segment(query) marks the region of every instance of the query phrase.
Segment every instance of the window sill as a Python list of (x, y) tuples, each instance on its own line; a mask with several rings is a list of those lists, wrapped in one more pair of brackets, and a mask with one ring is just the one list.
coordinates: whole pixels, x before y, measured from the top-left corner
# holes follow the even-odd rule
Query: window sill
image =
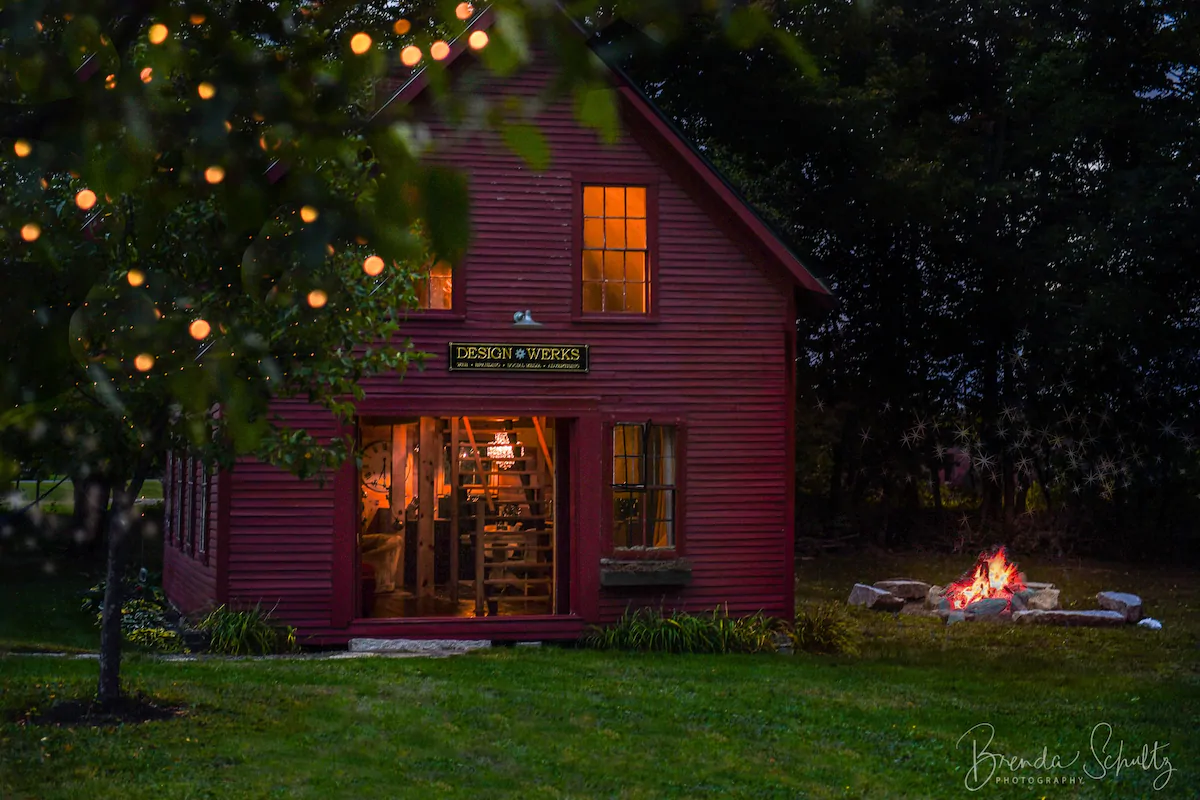
[(425, 310), (418, 309), (414, 310), (409, 310), (404, 317), (405, 323), (416, 323), (424, 321), (429, 322), (443, 322), (466, 321), (466, 316), (465, 312), (461, 312), (442, 310)]
[(587, 314), (577, 313), (572, 315), (571, 322), (578, 323), (621, 324), (654, 324), (659, 322), (658, 314), (628, 314), (624, 313), (602, 314), (591, 313)]
[(644, 558), (617, 558), (601, 558), (600, 584), (605, 587), (674, 586), (683, 586), (690, 585), (692, 578), (692, 566), (688, 560), (676, 557), (658, 559)]

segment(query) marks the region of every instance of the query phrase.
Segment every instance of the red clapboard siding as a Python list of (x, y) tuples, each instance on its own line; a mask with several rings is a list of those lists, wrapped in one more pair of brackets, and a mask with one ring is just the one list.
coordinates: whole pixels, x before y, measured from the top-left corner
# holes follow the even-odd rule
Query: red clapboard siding
[[(336, 575), (353, 556), (335, 535), (335, 483), (300, 482), (279, 470), (249, 461), (240, 462), (231, 475), (227, 552), (229, 601), (239, 604), (261, 603), (316, 642), (336, 643), (358, 635), (548, 638), (577, 636), (586, 622), (616, 619), (629, 605), (649, 604), (700, 610), (726, 604), (731, 613), (791, 613), (790, 351), (787, 342), (794, 329), (791, 289), (777, 274), (755, 264), (695, 186), (640, 126), (631, 125), (611, 147), (575, 122), (569, 101), (551, 105), (536, 119), (553, 152), (549, 169), (538, 173), (505, 148), (496, 135), (485, 132), (462, 133), (432, 118), (418, 100), (414, 111), (429, 122), (438, 158), (469, 174), (473, 237), (465, 265), (454, 276), (465, 288), (465, 320), (411, 314), (402, 331), (419, 350), (433, 354), (425, 370), (367, 380), (364, 414), (539, 413), (590, 420), (573, 447), (593, 481), (575, 486), (578, 520), (573, 536), (573, 609), (582, 616), (476, 620), (359, 620), (337, 625)], [(683, 589), (599, 589), (601, 533), (596, 522), (608, 467), (599, 464), (601, 420), (683, 419), (686, 439), (682, 552), (694, 563), (693, 584)], [(574, 320), (574, 180), (606, 175), (632, 176), (657, 188), (657, 277), (652, 289), (657, 320), (612, 322)], [(515, 341), (590, 344), (590, 374), (450, 373), (445, 367), (448, 341)], [(551, 73), (536, 65), (515, 78), (484, 81), (487, 97), (539, 95), (546, 87)], [(291, 424), (326, 436), (336, 431), (332, 418), (299, 403), (281, 404)], [(527, 307), (541, 324), (535, 331), (512, 328), (512, 313)]]

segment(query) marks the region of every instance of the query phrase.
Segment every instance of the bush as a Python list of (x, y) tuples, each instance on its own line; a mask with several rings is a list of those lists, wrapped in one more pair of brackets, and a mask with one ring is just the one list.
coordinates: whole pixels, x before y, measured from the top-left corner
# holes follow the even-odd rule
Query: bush
[(616, 624), (606, 627), (595, 627), (584, 637), (584, 644), (592, 648), (674, 653), (748, 653), (773, 652), (777, 650), (776, 633), (780, 628), (779, 621), (760, 613), (738, 618), (730, 617), (726, 609), (715, 609), (709, 614), (696, 615), (675, 611), (665, 616), (660, 609), (643, 608), (635, 611), (627, 611)]
[(209, 636), (209, 652), (228, 655), (261, 655), (294, 652), (298, 649), (294, 627), (282, 626), (273, 623), (268, 612), (264, 612), (259, 605), (244, 611), (233, 611), (222, 605), (210, 612), (196, 627)]
[[(183, 641), (173, 623), (175, 615), (168, 605), (161, 588), (145, 581), (136, 581), (125, 591), (125, 599), (122, 605), (121, 624), (122, 635), (125, 641), (131, 644), (153, 650), (174, 653), (184, 650)], [(101, 625), (105, 584), (101, 582), (84, 593), (81, 609), (93, 615), (97, 626)]]
[(832, 602), (807, 606), (798, 609), (793, 627), (789, 634), (794, 651), (803, 651), (815, 653), (855, 655), (858, 651), (858, 641), (860, 632), (856, 623), (847, 613), (845, 607), (839, 603)]

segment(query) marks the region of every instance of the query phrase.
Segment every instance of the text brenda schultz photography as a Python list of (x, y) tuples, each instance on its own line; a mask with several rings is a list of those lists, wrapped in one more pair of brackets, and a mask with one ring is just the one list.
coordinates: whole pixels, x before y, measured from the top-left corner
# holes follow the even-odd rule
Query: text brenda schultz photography
[(1008, 754), (994, 747), (995, 728), (991, 723), (983, 722), (970, 727), (958, 740), (956, 749), (969, 752), (970, 758), (964, 779), (966, 790), (977, 791), (990, 784), (1018, 784), (1075, 786), (1092, 781), (1115, 780), (1132, 772), (1152, 773), (1154, 790), (1161, 790), (1168, 785), (1176, 771), (1167, 752), (1170, 743), (1131, 744), (1116, 736), (1112, 724), (1102, 722), (1094, 726), (1083, 749), (1057, 753), (1044, 746), (1033, 754)]

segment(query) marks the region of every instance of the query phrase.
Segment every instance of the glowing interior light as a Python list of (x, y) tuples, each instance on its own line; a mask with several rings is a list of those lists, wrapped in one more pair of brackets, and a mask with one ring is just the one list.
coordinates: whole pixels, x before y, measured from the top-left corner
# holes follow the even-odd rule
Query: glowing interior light
[(224, 180), (225, 174), (224, 168), (218, 165), (214, 165), (206, 168), (204, 175), (207, 182), (211, 184), (216, 184), (220, 183)]
[(20, 234), (22, 239), (27, 242), (34, 242), (41, 236), (41, 229), (39, 225), (35, 223), (28, 223), (21, 227)]
[(315, 309), (318, 309), (326, 305), (328, 298), (327, 294), (322, 290), (316, 289), (309, 292), (307, 296), (307, 301), (310, 306)]
[(385, 265), (383, 259), (375, 254), (365, 259), (363, 265), (363, 269), (366, 274), (373, 277), (382, 273)]
[(431, 45), (430, 54), (434, 59), (440, 61), (445, 59), (450, 54), (450, 46), (444, 41), (438, 40)]
[(14, 153), (20, 158), (27, 157), (32, 151), (32, 146), (27, 140), (19, 139), (14, 144)]
[(318, 210), (312, 206), (306, 205), (301, 208), (300, 212), (300, 216), (303, 222), (308, 223), (315, 222), (319, 216)]
[(422, 53), (420, 49), (414, 45), (410, 45), (401, 50), (401, 62), (406, 66), (412, 67), (419, 63), (422, 57)]
[(486, 447), (487, 457), (492, 459), (496, 466), (502, 469), (510, 469), (514, 464), (514, 449), (511, 442), (509, 433), (500, 431), (495, 434), (493, 442)]
[(201, 82), (197, 88), (197, 92), (200, 98), (204, 100), (211, 99), (215, 94), (215, 89), (214, 85), (208, 82)]
[(150, 26), (148, 33), (148, 38), (151, 44), (157, 45), (161, 44), (167, 39), (168, 33), (167, 27), (164, 24), (158, 23)]
[(135, 269), (130, 269), (126, 275), (126, 279), (131, 286), (137, 287), (142, 285), (145, 281), (145, 276), (142, 271)]
[(95, 192), (89, 189), (83, 189), (78, 192), (75, 197), (75, 202), (78, 207), (83, 210), (89, 210), (96, 205), (97, 199)]
[(372, 44), (371, 36), (364, 32), (358, 32), (351, 38), (350, 45), (352, 52), (357, 55), (363, 55), (369, 50)]
[(456, 7), (456, 17), (460, 20), (466, 20), (470, 18), (474, 12), (473, 6), (467, 2), (460, 2)]
[(196, 319), (189, 326), (189, 333), (195, 340), (202, 340), (210, 334), (211, 330), (210, 324), (205, 319)]
[(153, 367), (155, 360), (153, 356), (147, 353), (137, 355), (134, 361), (135, 366), (139, 371), (144, 372), (148, 371)]
[(485, 47), (488, 43), (489, 39), (488, 34), (484, 31), (475, 31), (469, 36), (468, 43), (471, 48), (475, 50), (479, 50)]

